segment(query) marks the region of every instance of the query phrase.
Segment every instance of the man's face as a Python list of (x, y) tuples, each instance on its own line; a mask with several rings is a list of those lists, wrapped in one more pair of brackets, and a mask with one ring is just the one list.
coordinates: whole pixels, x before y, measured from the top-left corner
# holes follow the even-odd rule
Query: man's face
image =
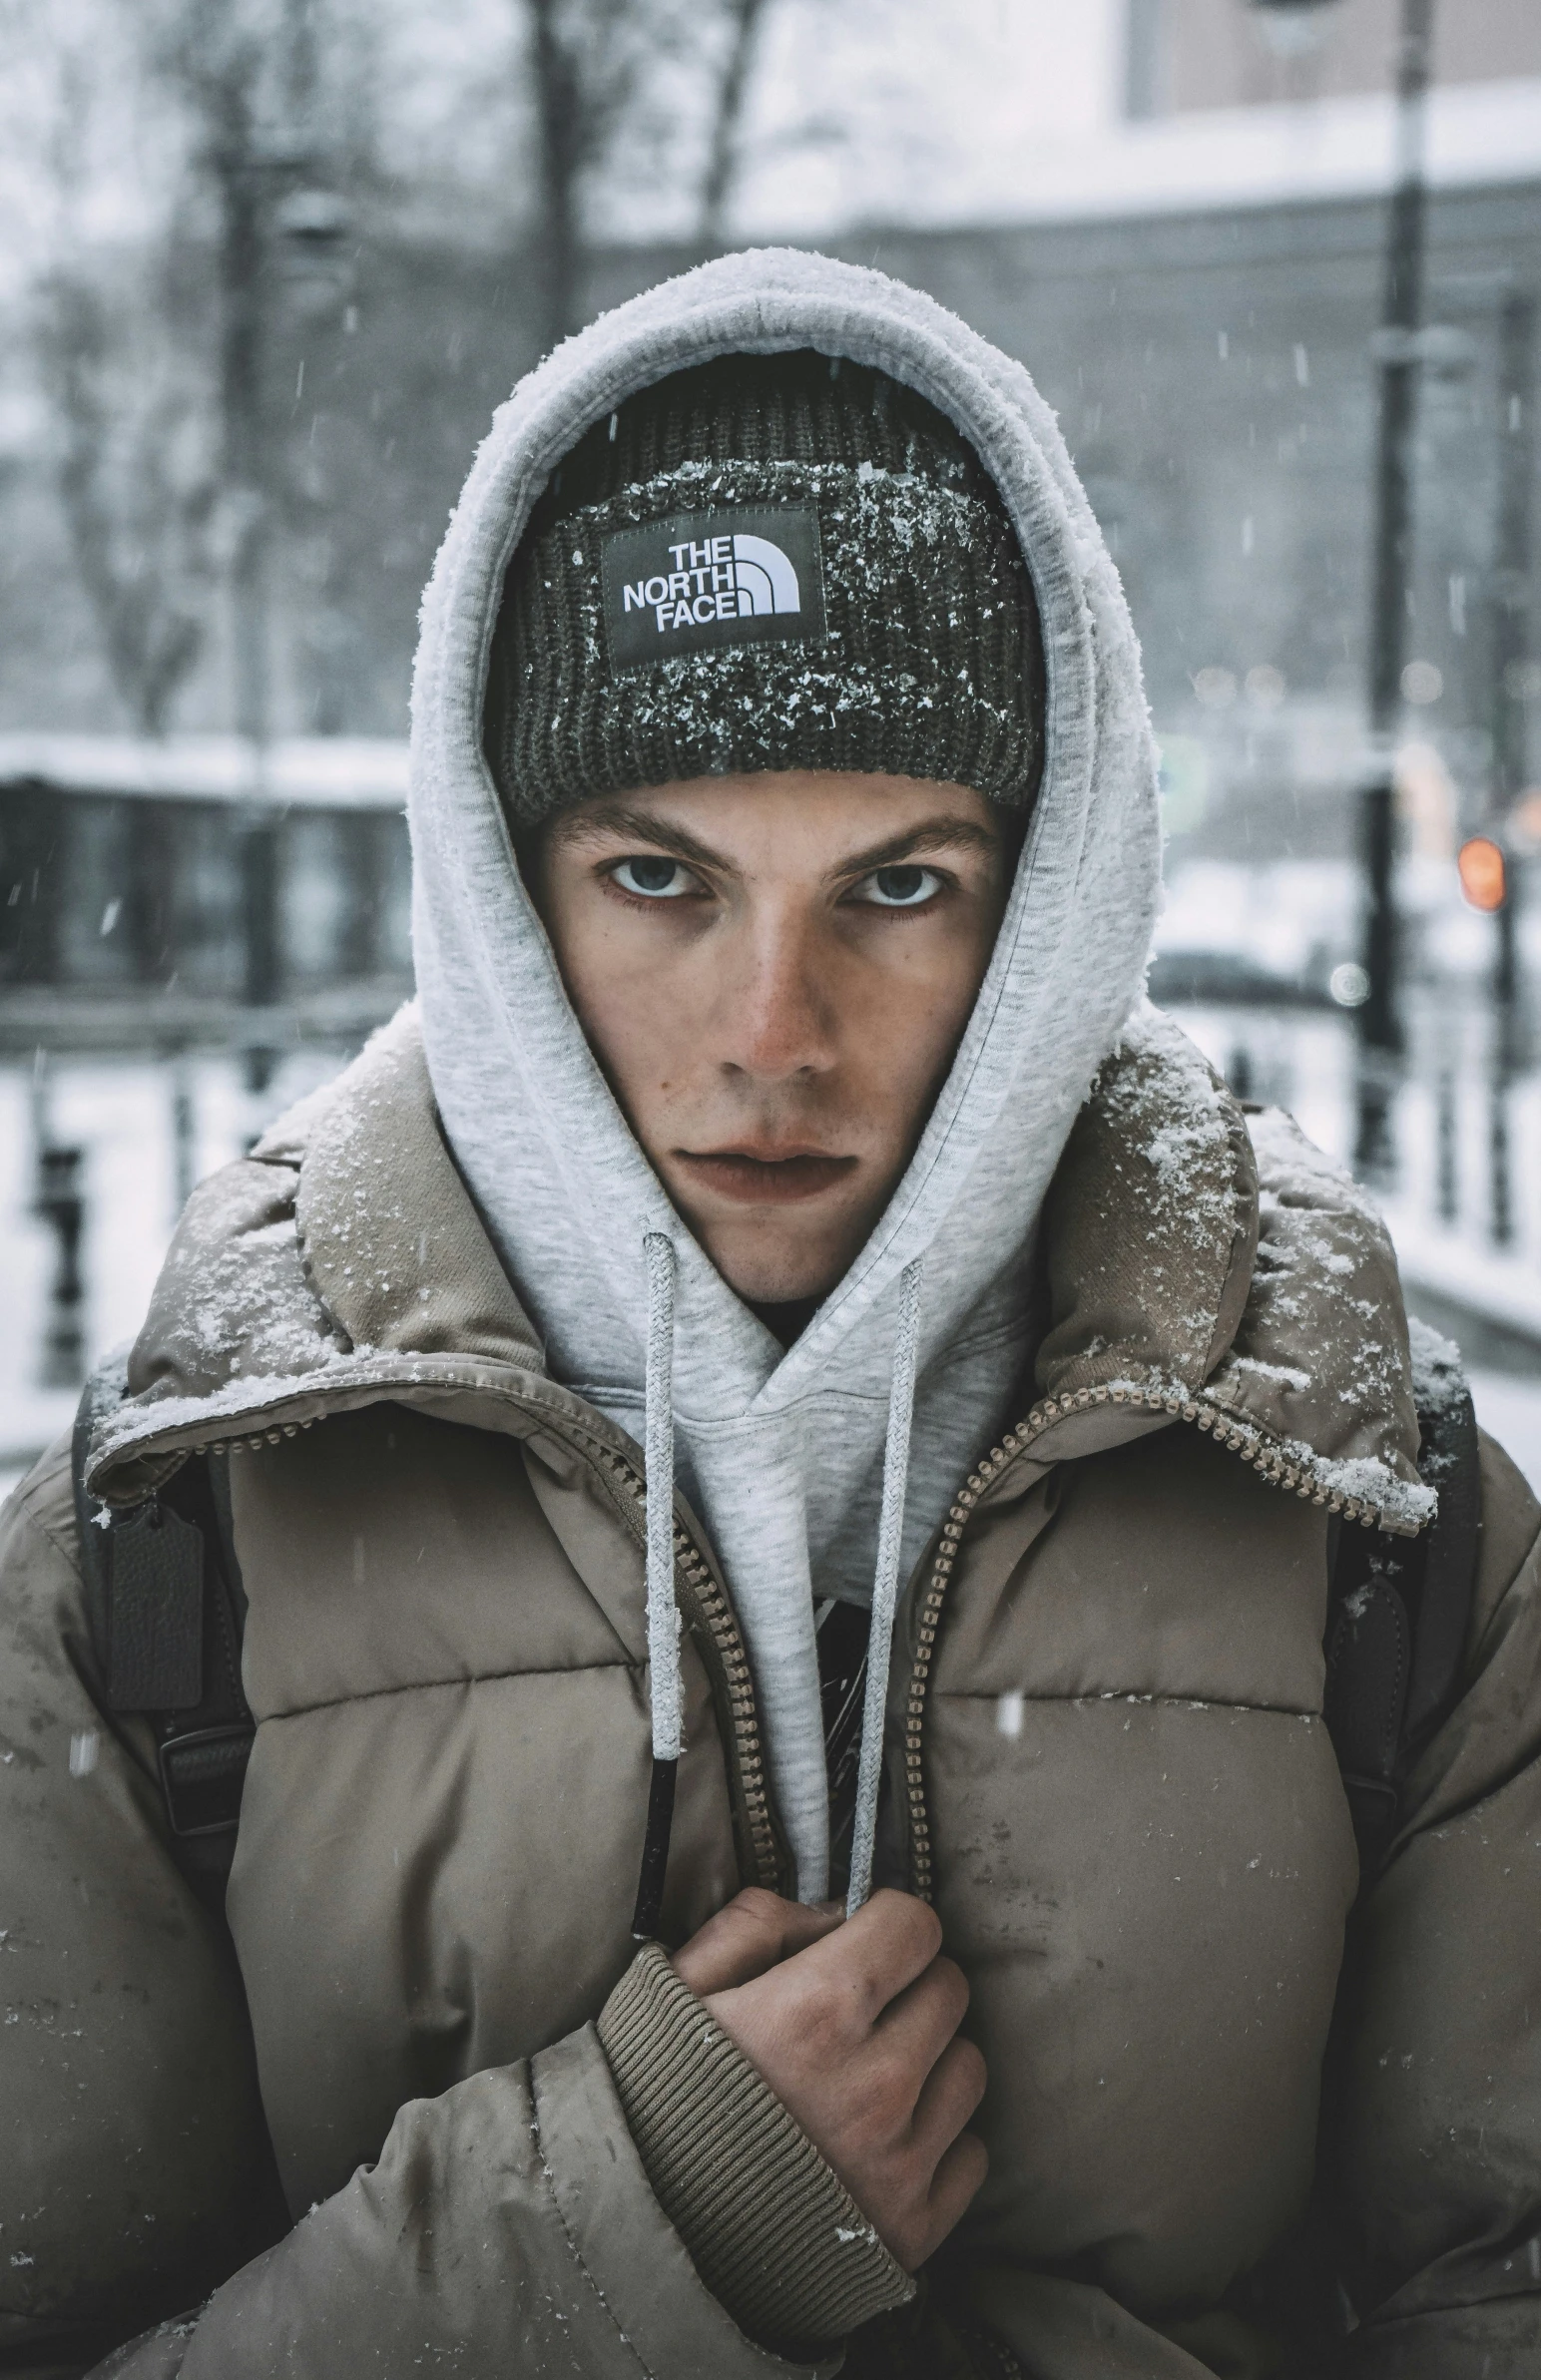
[(851, 1263), (905, 1169), (951, 1061), (988, 962), (1008, 891), (1010, 851), (991, 806), (971, 789), (912, 778), (812, 770), (697, 780), (587, 801), (546, 828), (531, 884), (577, 1014), (638, 1139), (671, 1198), (730, 1285), (751, 1304), (774, 1305), (822, 1297)]

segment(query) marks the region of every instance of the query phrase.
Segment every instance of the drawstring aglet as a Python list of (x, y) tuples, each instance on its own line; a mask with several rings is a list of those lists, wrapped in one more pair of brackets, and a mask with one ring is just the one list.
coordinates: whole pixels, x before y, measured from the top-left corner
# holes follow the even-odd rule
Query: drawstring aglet
[(639, 1940), (656, 1939), (661, 1921), (682, 1733), (683, 1704), (674, 1547), (674, 1426), (672, 1400), (673, 1344), (676, 1276), (674, 1250), (666, 1234), (650, 1230), (643, 1239), (648, 1279), (649, 1322), (646, 1363), (644, 1444), (647, 1500), (646, 1547), (647, 1624), (653, 1756), (648, 1809), (633, 1931)]
[(677, 1780), (678, 1759), (653, 1758), (647, 1818), (637, 1896), (632, 1926), (633, 1937), (640, 1942), (653, 1941), (659, 1937)]

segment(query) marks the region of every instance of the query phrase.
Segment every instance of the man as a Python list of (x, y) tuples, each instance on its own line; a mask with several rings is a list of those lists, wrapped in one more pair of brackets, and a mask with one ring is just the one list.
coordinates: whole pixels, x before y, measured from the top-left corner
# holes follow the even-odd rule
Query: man
[(515, 394), (479, 458), (430, 587), (416, 687), (412, 807), (420, 1006), (194, 1198), (85, 1482), (109, 1523), (115, 1622), (181, 1545), (177, 1481), (196, 1478), (245, 1600), (244, 1686), (257, 1722), (227, 1893), (194, 1890), (165, 1718), (105, 1673), (64, 1451), (13, 1502), (4, 1566), (9, 2157), (2, 2197), (8, 2369), (155, 2376), (521, 2374), (1043, 2376), (1344, 2373), (1470, 2380), (1534, 2370), (1541, 2295), (1541, 2082), (1528, 2014), (1541, 1986), (1537, 1508), (1510, 1465), (1484, 1449), (1482, 1553), (1455, 1685), (1360, 1865), (1322, 1697), (1327, 1597), (1354, 1522), (1392, 1551), (1432, 1526), (1395, 1265), (1376, 1217), (1281, 1116), (1245, 1117), (1182, 1035), (1139, 1002), (1158, 874), (1153, 749), (1121, 591), (1052, 422), (1023, 372), (913, 291), (812, 256), (734, 257), (647, 294), (556, 352)]

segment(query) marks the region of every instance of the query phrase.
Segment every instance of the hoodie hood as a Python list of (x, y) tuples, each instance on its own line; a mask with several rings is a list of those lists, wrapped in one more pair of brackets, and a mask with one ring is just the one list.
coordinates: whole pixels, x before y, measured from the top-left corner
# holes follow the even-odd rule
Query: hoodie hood
[[(826, 1890), (827, 1805), (814, 1627), (815, 1597), (867, 1598), (878, 1563), (902, 1576), (943, 1518), (960, 1474), (1002, 1428), (1039, 1336), (1031, 1290), (1037, 1217), (1075, 1117), (1141, 991), (1160, 878), (1156, 764), (1135, 637), (1118, 579), (1055, 424), (1025, 371), (929, 299), (876, 272), (774, 249), (725, 258), (649, 291), (554, 351), (501, 408), (466, 486), (428, 589), (414, 690), (411, 785), (415, 951), (428, 1070), (449, 1143), (490, 1234), (543, 1339), (548, 1369), (640, 1441), (650, 1377), (673, 1404), (672, 1452), (726, 1572), (754, 1664), (776, 1801), (806, 1899)], [(729, 1288), (672, 1207), (589, 1051), (525, 888), (482, 749), (487, 656), (511, 554), (548, 476), (587, 428), (645, 385), (725, 353), (802, 349), (872, 365), (927, 397), (971, 442), (1005, 498), (1038, 598), (1047, 673), (1045, 759), (1040, 792), (984, 986), (913, 1160), (864, 1248), (788, 1351)], [(884, 1462), (909, 1424), (908, 1458), (884, 1495)], [(892, 1413), (896, 1352), (908, 1407)]]

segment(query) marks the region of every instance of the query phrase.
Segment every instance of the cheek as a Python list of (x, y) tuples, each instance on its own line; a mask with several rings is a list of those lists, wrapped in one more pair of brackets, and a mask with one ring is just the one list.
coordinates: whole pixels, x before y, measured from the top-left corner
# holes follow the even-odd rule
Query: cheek
[(866, 962), (860, 969), (861, 1046), (868, 1070), (899, 1104), (934, 1086), (945, 1072), (971, 1013), (990, 955), (989, 937), (939, 924), (935, 932), (914, 932), (899, 924), (883, 929), (891, 941), (863, 954)]
[(576, 941), (566, 954), (563, 970), (570, 996), (590, 1044), (634, 1120), (641, 1121), (653, 1104), (680, 1086), (701, 1039), (690, 995), (689, 970), (673, 964), (658, 935), (633, 937), (622, 923), (601, 919), (595, 932)]

